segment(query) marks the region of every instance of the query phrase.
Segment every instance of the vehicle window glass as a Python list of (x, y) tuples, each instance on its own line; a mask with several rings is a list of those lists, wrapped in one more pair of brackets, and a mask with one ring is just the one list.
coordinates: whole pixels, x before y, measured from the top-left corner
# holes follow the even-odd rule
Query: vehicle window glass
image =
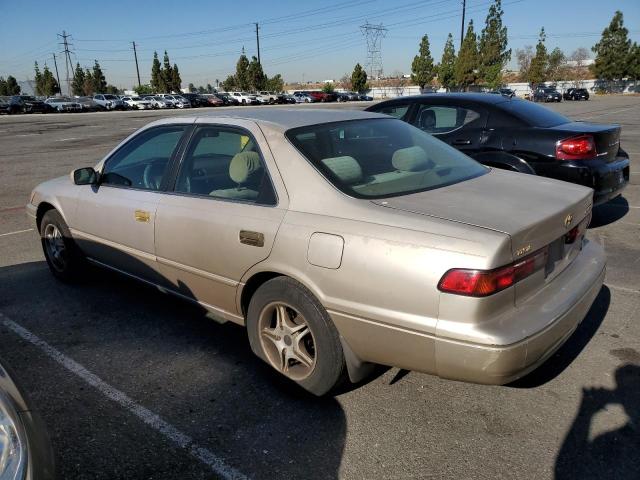
[(385, 107), (377, 111), (378, 113), (382, 113), (396, 118), (403, 119), (406, 115), (409, 109), (410, 103), (404, 104), (398, 104)]
[(141, 133), (126, 144), (107, 160), (103, 173), (102, 180), (103, 184), (117, 185), (150, 190), (158, 190), (170, 160), (187, 126), (182, 124), (162, 127), (154, 128)]
[(250, 202), (267, 205), (276, 205), (275, 193), (262, 158), (252, 137), (241, 131), (230, 128), (215, 126), (205, 126), (197, 130), (188, 148), (180, 169), (175, 189), (176, 192), (194, 195)]
[(513, 99), (508, 102), (500, 104), (501, 108), (517, 117), (530, 126), (539, 127), (549, 127), (571, 122), (570, 119), (550, 109), (529, 101), (516, 99)]
[(438, 188), (482, 175), (488, 170), (462, 153), (428, 134), (404, 122), (390, 119), (373, 119), (339, 122), (295, 128), (286, 132), (286, 136), (301, 153), (335, 186), (346, 194), (359, 198), (383, 198)]
[(479, 112), (466, 108), (455, 106), (444, 106), (438, 105), (420, 104), (414, 120), (414, 125), (426, 132), (434, 134), (441, 134), (451, 132), (479, 119), (481, 115)]

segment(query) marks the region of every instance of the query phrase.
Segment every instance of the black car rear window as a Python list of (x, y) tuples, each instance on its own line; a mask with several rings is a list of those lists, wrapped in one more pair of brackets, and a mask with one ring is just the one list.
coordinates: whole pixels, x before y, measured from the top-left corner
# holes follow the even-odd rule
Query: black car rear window
[(570, 119), (548, 108), (529, 101), (513, 99), (513, 100), (496, 105), (520, 119), (530, 126), (539, 127), (550, 127), (566, 123), (571, 123)]

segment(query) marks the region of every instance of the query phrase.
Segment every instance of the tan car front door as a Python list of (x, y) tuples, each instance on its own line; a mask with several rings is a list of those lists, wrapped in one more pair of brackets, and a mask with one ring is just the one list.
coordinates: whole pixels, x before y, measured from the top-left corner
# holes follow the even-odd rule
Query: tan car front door
[(78, 206), (72, 232), (87, 256), (98, 262), (155, 283), (162, 284), (162, 279), (158, 276), (154, 247), (154, 225), (157, 206), (162, 196), (160, 192), (167, 168), (188, 125), (166, 125), (146, 130), (127, 142), (105, 161), (102, 173), (102, 180), (100, 186), (84, 185), (78, 199)]
[(202, 124), (197, 127), (187, 148), (176, 180), (174, 193), (164, 195), (157, 207), (155, 244), (157, 258), (163, 276), (170, 280), (173, 289), (184, 296), (198, 301), (224, 318), (241, 323), (242, 318), (236, 304), (236, 295), (240, 280), (246, 270), (269, 256), (278, 229), (286, 211), (287, 199), (279, 177), (273, 176), (277, 171), (265, 140), (256, 125), (238, 120), (235, 126), (221, 126)]

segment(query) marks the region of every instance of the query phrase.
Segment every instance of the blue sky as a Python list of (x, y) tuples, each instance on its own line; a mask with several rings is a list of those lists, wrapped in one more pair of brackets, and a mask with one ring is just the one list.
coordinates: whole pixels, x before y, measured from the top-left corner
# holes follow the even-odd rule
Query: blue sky
[[(214, 2), (210, 0), (137, 2), (113, 0), (107, 3), (75, 0), (43, 1), (17, 1), (0, 0), (0, 17), (3, 21), (0, 37), (0, 76), (12, 74), (20, 80), (33, 77), (33, 61), (53, 67), (52, 52), (57, 54), (61, 80), (66, 74), (58, 34), (64, 30), (72, 35), (72, 61), (88, 67), (98, 58), (109, 82), (126, 89), (137, 83), (131, 41), (136, 41), (142, 81), (148, 83), (154, 49), (160, 54), (166, 49), (172, 61), (178, 64), (184, 84), (212, 84), (232, 73), (243, 45), (248, 55), (256, 55), (254, 22), (260, 22), (260, 43), (262, 64), (268, 76), (280, 72), (287, 81), (336, 79), (351, 71), (356, 62), (366, 63), (366, 43), (359, 28), (365, 21), (386, 26), (389, 32), (381, 45), (385, 73), (401, 72), (408, 73), (421, 36), (425, 33), (429, 35), (433, 57), (439, 61), (447, 34), (452, 32), (457, 50), (460, 40), (461, 0), (338, 0)], [(544, 26), (548, 35), (547, 46), (550, 50), (558, 45), (567, 55), (579, 47), (590, 48), (596, 42), (617, 9), (621, 10), (632, 40), (640, 42), (640, 0), (503, 0), (504, 21), (508, 28), (510, 47), (514, 50), (528, 44), (535, 45), (540, 27)], [(477, 31), (481, 30), (491, 0), (467, 0), (467, 19), (472, 18)]]

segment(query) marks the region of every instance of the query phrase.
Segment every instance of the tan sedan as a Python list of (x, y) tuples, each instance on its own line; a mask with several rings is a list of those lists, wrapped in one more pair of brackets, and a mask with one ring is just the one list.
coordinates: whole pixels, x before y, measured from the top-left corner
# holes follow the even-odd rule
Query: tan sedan
[(210, 116), (173, 118), (151, 123), (124, 140), (94, 168), (84, 168), (36, 187), (27, 208), (37, 224), (46, 258), (53, 274), (65, 282), (79, 279), (89, 263), (116, 270), (201, 305), (217, 317), (246, 327), (252, 350), (275, 369), (315, 394), (325, 394), (344, 378), (360, 381), (375, 363), (435, 374), (451, 379), (492, 384), (510, 383), (538, 366), (568, 339), (589, 309), (603, 283), (606, 265), (601, 247), (583, 236), (591, 216), (592, 190), (574, 184), (487, 168), (452, 148), (400, 120), (373, 113), (329, 110), (244, 109)]

